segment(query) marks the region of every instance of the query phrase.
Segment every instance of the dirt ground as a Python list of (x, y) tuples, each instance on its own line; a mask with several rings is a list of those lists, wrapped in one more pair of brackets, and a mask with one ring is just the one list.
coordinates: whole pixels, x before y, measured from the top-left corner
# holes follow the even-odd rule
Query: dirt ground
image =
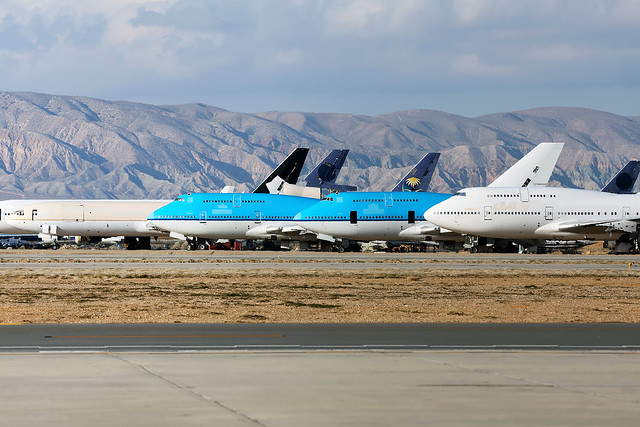
[(266, 268), (257, 270), (223, 269), (187, 271), (173, 268), (156, 268), (147, 264), (134, 269), (83, 269), (47, 266), (35, 263), (28, 268), (5, 268), (0, 270), (0, 323), (48, 323), (231, 322), (635, 322), (640, 322), (640, 269), (627, 271), (601, 270), (590, 271), (572, 270), (534, 270), (517, 267), (502, 271), (477, 269), (473, 270), (434, 269), (424, 265), (408, 270), (390, 268), (384, 265), (371, 269), (320, 269), (311, 264), (305, 269)]

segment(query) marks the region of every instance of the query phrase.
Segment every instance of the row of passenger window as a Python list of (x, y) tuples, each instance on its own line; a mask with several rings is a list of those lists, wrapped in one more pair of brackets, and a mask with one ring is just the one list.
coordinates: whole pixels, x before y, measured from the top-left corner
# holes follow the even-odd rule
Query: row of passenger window
[[(381, 203), (385, 201), (382, 199), (355, 199), (352, 201), (356, 202), (365, 203), (377, 202)], [(400, 202), (418, 202), (418, 199), (393, 199), (391, 200), (395, 203)], [(333, 198), (328, 198), (328, 200), (333, 201)]]
[(434, 212), (434, 214), (439, 215), (480, 215), (480, 212), (476, 211), (441, 211), (439, 212)]
[[(235, 201), (229, 200), (203, 200), (203, 203), (223, 203), (230, 204), (234, 202)], [(238, 202), (247, 203), (265, 203), (265, 200), (238, 200)]]
[[(492, 198), (516, 198), (520, 197), (520, 194), (488, 194), (487, 197)], [(535, 198), (554, 198), (557, 196), (552, 194), (548, 195), (544, 194), (531, 194), (530, 197)]]
[[(363, 215), (358, 217), (358, 219), (393, 219), (404, 220), (408, 218), (402, 216), (396, 215)], [(305, 216), (303, 220), (345, 220), (350, 217), (344, 216)]]
[[(265, 220), (265, 219), (284, 220), (292, 220), (294, 216), (273, 216), (269, 215), (258, 217), (248, 216), (244, 215), (240, 216), (234, 215), (207, 215), (205, 218), (209, 220), (214, 219), (240, 219), (238, 220), (247, 219), (255, 219), (259, 218)], [(193, 215), (160, 215), (155, 218), (158, 219), (170, 219), (168, 220), (177, 219), (201, 219)]]

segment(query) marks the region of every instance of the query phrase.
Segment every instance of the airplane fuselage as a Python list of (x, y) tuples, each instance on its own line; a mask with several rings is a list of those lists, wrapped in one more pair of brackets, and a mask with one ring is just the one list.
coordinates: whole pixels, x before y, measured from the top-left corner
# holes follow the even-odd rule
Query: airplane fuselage
[(300, 212), (296, 217), (296, 222), (303, 227), (311, 231), (345, 239), (364, 241), (384, 240), (389, 241), (422, 241), (435, 240), (439, 234), (433, 225), (424, 220), (421, 214), (425, 209), (452, 196), (447, 194), (420, 192), (346, 192), (333, 194)]
[(615, 239), (625, 233), (636, 233), (636, 220), (640, 217), (640, 195), (616, 194), (574, 189), (543, 187), (534, 188), (470, 188), (461, 190), (449, 199), (425, 211), (425, 218), (437, 225), (460, 233), (479, 236), (509, 239), (585, 239), (604, 240)]
[[(315, 236), (296, 225), (293, 218), (301, 210), (317, 202), (319, 200), (303, 197), (262, 193), (194, 193), (181, 196), (171, 203), (154, 211), (148, 218), (150, 223), (159, 229), (187, 236), (214, 239), (263, 239), (288, 237), (303, 240)], [(300, 235), (301, 231), (309, 236)]]
[(56, 235), (103, 237), (125, 236), (134, 237), (150, 237), (167, 235), (166, 233), (148, 227), (147, 216), (156, 209), (167, 204), (170, 200), (37, 200), (23, 201), (19, 200), (12, 203), (7, 202), (8, 206), (13, 206), (11, 212), (3, 216), (3, 223), (21, 233)]

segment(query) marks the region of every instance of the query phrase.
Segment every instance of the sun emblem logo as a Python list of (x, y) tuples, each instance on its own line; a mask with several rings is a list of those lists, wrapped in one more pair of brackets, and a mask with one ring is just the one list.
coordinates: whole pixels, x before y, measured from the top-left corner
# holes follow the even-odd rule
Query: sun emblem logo
[(411, 190), (409, 191), (415, 191), (419, 186), (421, 182), (421, 181), (419, 178), (415, 177), (411, 177), (406, 180), (405, 183)]

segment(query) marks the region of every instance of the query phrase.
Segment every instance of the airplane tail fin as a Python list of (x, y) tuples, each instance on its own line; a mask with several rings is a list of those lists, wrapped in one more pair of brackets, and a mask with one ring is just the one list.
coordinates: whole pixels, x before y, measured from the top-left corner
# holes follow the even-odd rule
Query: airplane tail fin
[(501, 175), (488, 185), (488, 187), (516, 187), (543, 186), (547, 185), (558, 158), (563, 147), (564, 143), (556, 143), (547, 142), (539, 144), (526, 155)]
[(632, 194), (634, 186), (640, 172), (640, 161), (631, 161), (623, 167), (609, 183), (602, 188), (601, 192), (605, 192), (621, 194)]
[(441, 153), (427, 153), (409, 172), (406, 176), (401, 179), (391, 191), (394, 192), (407, 192), (426, 191), (432, 178)]
[(305, 179), (307, 187), (315, 187), (324, 188), (341, 191), (356, 191), (357, 187), (353, 186), (334, 184), (344, 163), (349, 150), (345, 149), (345, 150), (336, 149), (331, 151), (327, 157), (319, 164), (313, 170)]
[(309, 150), (308, 148), (296, 148), (254, 191), (252, 193), (268, 193), (267, 183), (271, 182), (276, 176), (282, 178), (284, 182), (291, 184), (296, 184), (301, 172)]

